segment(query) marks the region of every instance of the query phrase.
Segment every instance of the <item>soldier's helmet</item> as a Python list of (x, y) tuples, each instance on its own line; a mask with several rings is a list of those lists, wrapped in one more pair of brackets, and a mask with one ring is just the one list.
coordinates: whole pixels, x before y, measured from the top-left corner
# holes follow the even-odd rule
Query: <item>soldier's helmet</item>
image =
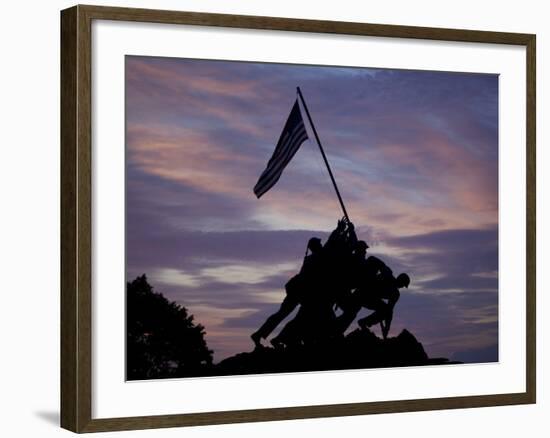
[(365, 252), (369, 247), (367, 243), (365, 241), (361, 240), (357, 242), (355, 246), (355, 251), (358, 252)]
[(307, 248), (313, 252), (316, 252), (322, 249), (321, 239), (317, 237), (313, 237), (309, 239), (308, 243)]
[(408, 288), (408, 287), (410, 283), (410, 277), (405, 273), (400, 273), (396, 279), (397, 284), (399, 288), (404, 287)]

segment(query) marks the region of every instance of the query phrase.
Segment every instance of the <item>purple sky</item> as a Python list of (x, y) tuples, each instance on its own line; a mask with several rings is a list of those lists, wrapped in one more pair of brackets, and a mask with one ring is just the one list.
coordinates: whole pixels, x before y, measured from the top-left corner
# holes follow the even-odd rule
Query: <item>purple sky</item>
[(278, 305), (284, 297), (283, 284), (299, 269), (309, 237), (326, 237), (342, 213), (309, 125), (309, 140), (303, 144), (275, 186), (258, 201), (251, 190), (270, 157), (296, 96), (296, 85), (301, 87), (353, 223), (370, 246), (369, 252), (385, 260), (396, 273), (409, 272), (412, 282), (397, 305), (391, 332), (395, 335), (405, 326), (422, 342), (429, 355), (476, 362), (498, 360), (498, 77), (494, 75), (268, 64), (128, 56), (126, 60), (127, 228), (127, 279), (145, 273), (156, 290), (187, 308), (206, 329), (208, 345), (215, 351), (215, 361), (236, 353), (253, 349), (249, 336)]

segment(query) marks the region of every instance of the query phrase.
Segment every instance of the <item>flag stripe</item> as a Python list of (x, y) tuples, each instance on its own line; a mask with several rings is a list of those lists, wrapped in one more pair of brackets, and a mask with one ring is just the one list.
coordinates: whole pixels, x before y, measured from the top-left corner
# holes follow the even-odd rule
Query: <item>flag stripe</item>
[(296, 153), (299, 147), (308, 137), (304, 129), (304, 131), (299, 132), (294, 136), (292, 145), (291, 143), (286, 152), (275, 165), (272, 169), (266, 169), (265, 175), (262, 175), (261, 179), (255, 187), (255, 191), (264, 193), (272, 187), (278, 180), (284, 169)]
[[(258, 182), (258, 186), (264, 185), (271, 176), (283, 170), (286, 164), (290, 161), (286, 159), (290, 156), (291, 159), (299, 147), (301, 143), (307, 139), (307, 136), (304, 125), (297, 127), (295, 131), (285, 143), (281, 149), (281, 153), (276, 158), (269, 166), (269, 164), (262, 174)], [(303, 135), (306, 138), (302, 139)]]
[(271, 159), (269, 161), (267, 166), (266, 171), (271, 167), (276, 164), (282, 155), (286, 153), (291, 138), (301, 129), (305, 129), (304, 125), (300, 124), (293, 128), (292, 132), (287, 131), (283, 132)]
[(299, 148), (300, 145), (308, 138), (305, 129), (295, 134), (292, 144), (289, 147), (284, 157), (281, 157), (281, 161), (277, 162), (273, 169), (266, 170), (266, 175), (262, 175), (261, 180), (261, 184), (259, 181), (254, 190), (262, 193), (261, 194), (265, 193), (268, 190), (277, 182), (284, 169), (293, 157)]
[(286, 129), (290, 128), (285, 124), (285, 129), (283, 133), (282, 133), (272, 157), (269, 160), (267, 168), (269, 168), (284, 152), (287, 145), (289, 141), (289, 137), (292, 137), (298, 130), (302, 128), (305, 130), (305, 126), (302, 122), (292, 127), (292, 131)]
[(255, 191), (257, 191), (257, 196), (260, 197), (278, 182), (279, 179), (282, 174), (282, 171), (273, 176), (271, 180), (270, 179), (270, 184), (265, 186), (264, 188), (259, 188)]
[(283, 171), (295, 154), (301, 145), (308, 137), (297, 100), (296, 100), (283, 129), (275, 150), (272, 155), (254, 188), (255, 195), (259, 198), (271, 188), (279, 179)]

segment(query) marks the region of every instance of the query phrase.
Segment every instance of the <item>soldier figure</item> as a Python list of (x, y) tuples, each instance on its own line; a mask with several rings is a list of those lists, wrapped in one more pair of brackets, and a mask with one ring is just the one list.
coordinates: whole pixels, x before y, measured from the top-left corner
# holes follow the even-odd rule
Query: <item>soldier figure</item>
[(352, 257), (351, 257), (346, 275), (348, 286), (348, 290), (340, 296), (337, 305), (341, 308), (343, 312), (337, 319), (336, 327), (338, 332), (343, 334), (356, 317), (362, 306), (358, 293), (359, 289), (364, 294), (376, 285), (378, 276), (384, 273), (392, 273), (382, 260), (374, 256), (370, 256), (366, 259), (367, 250), (369, 247), (365, 241), (358, 241), (355, 246)]
[[(321, 239), (314, 237), (309, 240), (306, 251), (306, 255), (300, 272), (289, 280), (285, 286), (286, 295), (278, 311), (268, 317), (264, 324), (255, 332), (251, 336), (256, 347), (261, 347), (261, 338), (266, 339), (272, 332), (304, 299), (315, 287), (315, 283), (320, 269), (322, 248)], [(307, 255), (308, 250), (312, 253)]]
[(356, 292), (358, 295), (359, 301), (363, 307), (374, 310), (374, 312), (358, 321), (359, 326), (363, 329), (374, 325), (380, 322), (383, 338), (386, 339), (390, 329), (393, 316), (393, 309), (400, 296), (399, 288), (408, 287), (410, 283), (410, 277), (405, 273), (399, 274), (396, 279), (392, 274), (390, 270), (378, 276), (375, 287), (369, 290), (360, 289)]
[(352, 256), (352, 249), (356, 243), (356, 237), (353, 224), (346, 219), (338, 220), (337, 227), (331, 234), (322, 250), (322, 262), (320, 268), (314, 272), (315, 278), (311, 278), (311, 283), (315, 285), (315, 292), (303, 297), (300, 308), (295, 318), (284, 326), (283, 330), (270, 342), (278, 348), (283, 345), (290, 346), (297, 346), (303, 343), (312, 343), (325, 340), (337, 334), (336, 327), (336, 316), (334, 312), (334, 305), (342, 299), (340, 298), (350, 292), (348, 275), (350, 260)]

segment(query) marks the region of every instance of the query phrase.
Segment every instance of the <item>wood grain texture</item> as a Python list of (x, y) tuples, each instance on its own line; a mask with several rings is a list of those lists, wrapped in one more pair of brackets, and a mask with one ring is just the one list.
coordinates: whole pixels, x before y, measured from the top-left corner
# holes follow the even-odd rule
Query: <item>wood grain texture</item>
[(90, 34), (91, 23), (82, 13), (79, 6), (62, 11), (61, 18), (61, 426), (73, 431), (80, 431), (90, 422), (91, 416), (91, 267), (91, 95), (90, 78), (91, 66), (90, 57), (91, 53)]
[[(535, 144), (536, 79), (535, 74), (536, 40), (535, 35), (482, 31), (293, 19), (284, 18), (230, 15), (89, 6), (77, 6), (61, 12), (61, 426), (75, 432), (90, 432), (263, 421), (342, 416), (534, 403), (536, 399), (536, 354), (535, 227), (536, 203), (535, 167), (536, 163)], [(331, 405), (137, 417), (92, 419), (92, 266), (91, 262), (92, 232), (91, 206), (92, 198), (91, 97), (91, 22), (96, 19), (242, 28), (435, 40), (518, 45), (526, 47), (527, 55), (527, 136), (526, 140), (527, 156), (527, 291), (526, 295), (527, 315), (527, 348), (526, 391), (523, 393)]]
[(91, 21), (78, 6), (77, 72), (77, 175), (78, 194), (77, 199), (77, 249), (78, 253), (77, 260), (78, 274), (77, 278), (78, 346), (78, 374), (79, 402), (77, 406), (77, 412), (78, 426), (81, 430), (90, 422), (92, 409), (92, 261), (92, 222), (91, 218), (92, 200), (92, 162), (91, 99)]
[(288, 18), (189, 12), (92, 6), (81, 6), (83, 11), (96, 19), (148, 22), (238, 28), (293, 31), (300, 32), (327, 33), (371, 36), (395, 38), (405, 38), (490, 43), (501, 44), (526, 45), (532, 36), (527, 34), (439, 28), (346, 22), (341, 22), (318, 20), (308, 20)]
[(532, 403), (526, 393), (512, 394), (441, 398), (395, 401), (296, 407), (237, 411), (215, 412), (192, 414), (115, 418), (92, 420), (81, 432), (96, 432), (160, 428), (254, 422), (348, 416), (432, 410), (453, 409), (526, 404)]
[(526, 200), (527, 205), (526, 218), (527, 228), (526, 251), (527, 260), (526, 273), (526, 289), (527, 293), (526, 300), (526, 329), (527, 367), (526, 372), (527, 380), (526, 384), (527, 392), (532, 403), (536, 403), (536, 39), (535, 35), (531, 35), (526, 45), (526, 70), (527, 84), (526, 97), (527, 103), (526, 108), (527, 114), (526, 139), (527, 157), (526, 162), (527, 187)]
[(76, 27), (76, 7), (62, 13), (61, 22), (61, 97), (60, 103), (61, 115), (61, 225), (60, 233), (61, 239), (60, 253), (61, 257), (61, 336), (60, 353), (61, 373), (60, 377), (61, 387), (60, 407), (62, 427), (72, 430), (77, 429), (76, 414), (76, 407), (78, 403), (77, 366), (77, 339), (78, 335), (76, 309), (76, 258), (77, 254), (76, 245), (77, 230), (76, 225), (76, 129), (77, 125), (76, 114), (76, 63), (77, 55), (76, 44), (77, 40)]

